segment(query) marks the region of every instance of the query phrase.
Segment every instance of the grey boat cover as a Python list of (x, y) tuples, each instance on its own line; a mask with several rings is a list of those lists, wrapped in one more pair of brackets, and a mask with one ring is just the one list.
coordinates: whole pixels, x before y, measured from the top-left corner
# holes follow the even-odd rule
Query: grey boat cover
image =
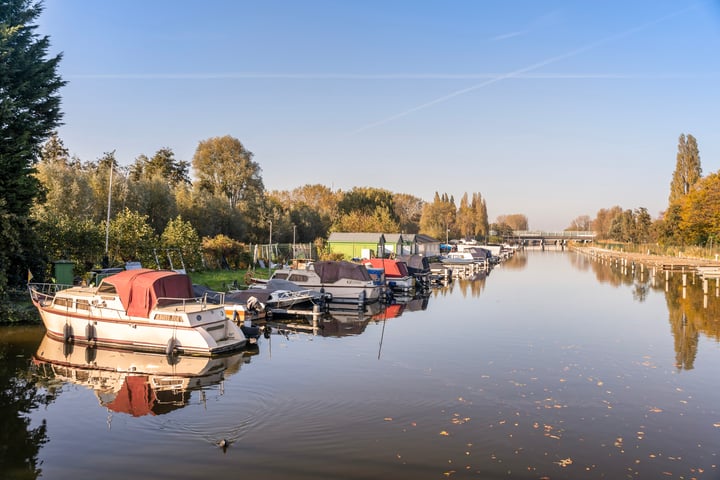
[[(273, 290), (273, 289), (257, 288), (225, 293), (224, 298), (224, 304), (246, 304), (250, 297), (254, 297), (259, 301), (263, 303), (267, 303)], [(197, 297), (202, 297), (206, 295), (208, 303), (219, 304), (223, 294), (200, 285), (193, 285), (193, 289)]]
[(304, 291), (308, 289), (287, 280), (281, 279), (275, 279), (269, 279), (266, 284), (269, 291), (285, 290), (288, 291)]
[(430, 271), (430, 263), (427, 257), (422, 255), (415, 254), (409, 255), (397, 257), (407, 263), (408, 271), (412, 274), (419, 274), (426, 273)]
[(317, 261), (313, 263), (313, 270), (319, 275), (321, 282), (325, 284), (334, 283), (342, 278), (346, 278), (364, 281), (372, 281), (372, 280), (365, 266), (361, 264), (354, 263), (346, 261)]

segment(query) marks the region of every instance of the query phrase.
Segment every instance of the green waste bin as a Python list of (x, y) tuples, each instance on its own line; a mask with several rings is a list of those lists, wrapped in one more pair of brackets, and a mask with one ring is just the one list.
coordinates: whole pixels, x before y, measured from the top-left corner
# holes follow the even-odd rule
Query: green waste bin
[(54, 271), (55, 283), (63, 285), (72, 285), (74, 279), (73, 270), (74, 264), (72, 261), (64, 260), (59, 260), (54, 262)]

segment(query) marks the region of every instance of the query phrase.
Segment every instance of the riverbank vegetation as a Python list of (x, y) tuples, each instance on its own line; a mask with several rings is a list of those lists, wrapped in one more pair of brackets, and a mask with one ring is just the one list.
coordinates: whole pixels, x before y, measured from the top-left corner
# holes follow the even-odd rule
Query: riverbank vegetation
[(574, 219), (566, 230), (591, 230), (597, 233), (598, 244), (643, 253), (674, 256), (682, 255), (706, 258), (713, 258), (720, 253), (717, 243), (720, 238), (720, 175), (716, 172), (703, 177), (697, 140), (691, 135), (682, 134), (679, 138), (675, 169), (670, 184), (667, 209), (654, 220), (645, 208), (624, 209), (619, 206), (600, 209), (594, 219), (586, 215)]

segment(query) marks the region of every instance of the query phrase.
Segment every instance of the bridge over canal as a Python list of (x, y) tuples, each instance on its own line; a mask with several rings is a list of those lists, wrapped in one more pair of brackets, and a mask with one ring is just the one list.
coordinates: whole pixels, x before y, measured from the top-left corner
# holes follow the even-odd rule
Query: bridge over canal
[(591, 242), (595, 239), (596, 233), (592, 231), (562, 231), (558, 232), (542, 231), (514, 231), (512, 235), (505, 237), (505, 241), (513, 242), (527, 245), (538, 244), (549, 244), (572, 241)]

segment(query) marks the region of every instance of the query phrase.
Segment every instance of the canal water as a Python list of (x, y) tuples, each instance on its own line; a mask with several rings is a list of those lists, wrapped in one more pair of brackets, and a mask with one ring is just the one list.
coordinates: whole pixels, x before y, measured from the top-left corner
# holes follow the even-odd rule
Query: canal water
[[(459, 280), (431, 292), (430, 296), (362, 316), (352, 310), (317, 322), (278, 323), (256, 349), (210, 362), (182, 359), (150, 373), (142, 366), (164, 360), (44, 343), (42, 327), (0, 328), (0, 477), (11, 479), (184, 479), (219, 478), (306, 479), (660, 479), (719, 479), (720, 445), (720, 297), (714, 280), (705, 295), (700, 278), (676, 272), (667, 279), (664, 274), (600, 263), (573, 252), (528, 251), (495, 268), (487, 277)], [(137, 375), (116, 374), (117, 364), (137, 366)]]

